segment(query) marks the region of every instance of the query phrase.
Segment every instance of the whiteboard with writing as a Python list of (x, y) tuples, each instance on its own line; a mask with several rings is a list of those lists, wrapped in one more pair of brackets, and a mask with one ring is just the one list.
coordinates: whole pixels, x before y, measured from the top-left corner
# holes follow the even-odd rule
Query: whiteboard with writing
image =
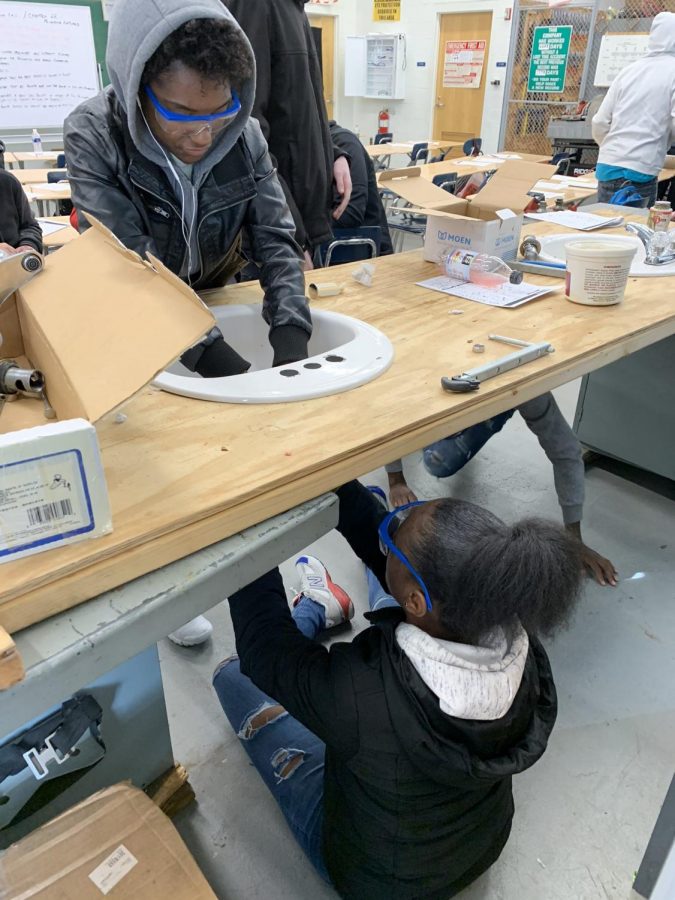
[(80, 102), (98, 93), (99, 83), (90, 10), (88, 6), (72, 6), (35, 3), (7, 2), (0, 2), (0, 129), (52, 127), (62, 127), (65, 118)]
[(609, 87), (618, 74), (627, 66), (640, 59), (648, 53), (649, 34), (635, 33), (623, 33), (619, 34), (605, 34), (602, 38), (594, 83), (596, 87)]

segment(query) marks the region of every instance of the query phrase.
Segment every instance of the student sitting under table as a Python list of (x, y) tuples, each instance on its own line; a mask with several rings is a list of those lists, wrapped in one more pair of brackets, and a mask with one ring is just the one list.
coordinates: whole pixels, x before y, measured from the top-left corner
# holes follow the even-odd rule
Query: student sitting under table
[[(86, 213), (92, 213), (125, 244), (140, 254), (152, 253), (197, 291), (222, 286), (244, 267), (246, 257), (257, 265), (264, 293), (263, 316), (269, 325), (274, 367), (306, 358), (311, 325), (303, 272), (303, 255), (294, 238), (294, 224), (257, 120), (250, 118), (255, 88), (253, 53), (246, 36), (220, 0), (201, 0), (193, 4), (164, 0), (159, 4), (117, 0), (110, 22), (106, 62), (113, 86), (80, 105), (66, 120), (64, 138), (73, 201), (78, 213), (79, 230), (87, 229)], [(250, 366), (216, 329), (182, 356), (183, 365), (205, 378), (244, 373)], [(213, 629), (202, 615), (171, 636), (175, 642), (189, 647), (206, 641)]]
[[(554, 482), (566, 529), (581, 542), (581, 555), (583, 567), (599, 584), (616, 586), (618, 574), (613, 564), (581, 541), (581, 524), (585, 492), (582, 450), (577, 438), (562, 414), (552, 394), (548, 393), (432, 444), (423, 450), (423, 463), (429, 473), (440, 478), (449, 477), (457, 472), (476, 455), (493, 435), (499, 432), (516, 411), (520, 413), (528, 427), (536, 437), (553, 467)], [(401, 460), (396, 460), (385, 467), (387, 471), (392, 505), (399, 506), (417, 499), (409, 487), (404, 475)]]
[(536, 519), (507, 525), (478, 505), (451, 499), (435, 500), (388, 513), (366, 488), (354, 481), (339, 490), (339, 530), (370, 569), (370, 626), (350, 643), (335, 643), (328, 649), (316, 640), (322, 630), (352, 618), (353, 606), (319, 561), (303, 556), (297, 562), (303, 588), (290, 613), (280, 573), (275, 569), (229, 599), (239, 657), (225, 661), (214, 674), (214, 687), (231, 724), (315, 869), (345, 897), (367, 900), (449, 900), (496, 862), (509, 836), (514, 809), (511, 778), (533, 765), (543, 754), (557, 715), (556, 692), (547, 655), (538, 636), (552, 633), (569, 618), (580, 590), (580, 544), (559, 527)]
[(4, 255), (11, 255), (24, 252), (43, 253), (43, 241), (41, 228), (33, 215), (28, 200), (21, 184), (9, 171), (0, 168), (0, 258)]

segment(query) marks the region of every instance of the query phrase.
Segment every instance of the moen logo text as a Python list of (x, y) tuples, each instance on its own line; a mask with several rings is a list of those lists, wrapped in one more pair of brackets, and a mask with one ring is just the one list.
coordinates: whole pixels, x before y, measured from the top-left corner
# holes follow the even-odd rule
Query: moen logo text
[(438, 241), (447, 241), (457, 243), (455, 244), (471, 245), (471, 238), (463, 235), (451, 234), (447, 232), (438, 230)]

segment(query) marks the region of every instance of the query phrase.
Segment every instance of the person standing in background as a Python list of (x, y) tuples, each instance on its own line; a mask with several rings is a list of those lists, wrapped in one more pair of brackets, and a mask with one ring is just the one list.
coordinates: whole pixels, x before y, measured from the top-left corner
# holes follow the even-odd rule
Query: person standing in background
[[(304, 250), (308, 266), (316, 248), (332, 239), (332, 222), (341, 218), (349, 202), (352, 188), (348, 157), (332, 144), (325, 105), (321, 69), (309, 22), (303, 9), (307, 0), (223, 0), (246, 34), (253, 48), (256, 62), (256, 91), (252, 115), (257, 118), (274, 160), (296, 225), (296, 239)], [(333, 212), (333, 183), (341, 201)]]
[(649, 39), (649, 50), (646, 56), (627, 67), (614, 79), (601, 106), (592, 123), (593, 138), (600, 146), (597, 168), (598, 202), (609, 202), (614, 194), (624, 186), (631, 186), (643, 199), (643, 206), (651, 207), (656, 199), (658, 174), (664, 164), (666, 154), (675, 133), (675, 13), (661, 12), (654, 18)]

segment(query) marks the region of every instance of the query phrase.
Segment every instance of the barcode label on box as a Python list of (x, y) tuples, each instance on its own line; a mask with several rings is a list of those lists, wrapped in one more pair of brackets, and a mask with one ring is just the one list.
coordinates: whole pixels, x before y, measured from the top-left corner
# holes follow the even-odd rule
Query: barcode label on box
[(55, 544), (77, 535), (94, 530), (95, 524), (91, 500), (80, 450), (72, 449), (0, 465), (0, 559), (38, 547)]
[(121, 845), (100, 864), (94, 871), (89, 874), (89, 878), (102, 893), (106, 895), (131, 871), (138, 861), (128, 850), (124, 845)]

